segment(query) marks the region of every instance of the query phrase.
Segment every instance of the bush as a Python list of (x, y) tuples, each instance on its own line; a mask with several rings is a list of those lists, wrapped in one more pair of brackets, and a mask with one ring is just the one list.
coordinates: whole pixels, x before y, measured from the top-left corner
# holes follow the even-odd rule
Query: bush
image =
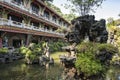
[(111, 63), (113, 65), (120, 65), (120, 56), (117, 54), (113, 56)]
[(104, 73), (105, 70), (107, 70), (110, 64), (110, 62), (112, 58), (113, 55), (117, 53), (118, 53), (118, 49), (112, 45), (108, 44), (104, 44), (96, 43), (88, 42), (86, 43), (84, 42), (78, 45), (77, 46), (77, 54), (78, 52), (77, 57), (77, 59), (75, 63), (75, 67), (76, 67), (78, 71), (84, 73), (85, 76), (87, 77), (95, 75)]
[(26, 57), (24, 58), (28, 58), (32, 61), (36, 59), (40, 56), (42, 55), (42, 47), (41, 49), (42, 44), (36, 44), (32, 43), (27, 47), (29, 48), (25, 47), (20, 47), (20, 50), (19, 50), (21, 54), (22, 54)]
[(8, 48), (0, 48), (0, 54), (7, 54), (8, 52)]
[(102, 64), (98, 61), (100, 60), (95, 60), (91, 58), (93, 57), (90, 57), (84, 54), (80, 54), (82, 55), (79, 55), (76, 61), (75, 65), (76, 67), (79, 71), (80, 72), (84, 73), (85, 76), (88, 77), (92, 75), (94, 75), (99, 74), (105, 70), (103, 65), (100, 65)]
[(51, 53), (52, 52), (61, 51), (62, 49), (62, 47), (67, 46), (67, 43), (61, 42), (63, 41), (60, 41), (56, 42), (51, 42), (49, 45)]
[(24, 47), (22, 45), (22, 48), (21, 46), (19, 50), (21, 54), (25, 55), (26, 53), (29, 49), (30, 48)]

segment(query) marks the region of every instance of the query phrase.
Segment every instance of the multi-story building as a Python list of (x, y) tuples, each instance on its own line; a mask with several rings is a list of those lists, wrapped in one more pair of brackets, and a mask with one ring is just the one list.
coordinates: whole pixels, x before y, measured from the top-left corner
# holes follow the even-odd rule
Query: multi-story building
[(18, 47), (22, 45), (27, 45), (31, 42), (39, 43), (41, 41), (47, 39), (51, 40), (55, 40), (63, 38), (64, 33), (60, 33), (56, 32), (57, 29), (61, 27), (69, 28), (67, 27), (71, 24), (68, 22), (63, 18), (59, 15), (57, 13), (42, 2), (42, 0), (0, 0), (0, 47), (4, 46), (7, 47), (9, 46)]

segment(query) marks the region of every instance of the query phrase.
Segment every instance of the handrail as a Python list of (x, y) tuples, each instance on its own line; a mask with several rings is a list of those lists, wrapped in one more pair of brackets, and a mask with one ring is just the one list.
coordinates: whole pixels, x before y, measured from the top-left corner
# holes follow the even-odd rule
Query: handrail
[(15, 21), (6, 19), (4, 18), (0, 18), (0, 25), (6, 25), (10, 27), (11, 26), (22, 28), (27, 29), (38, 31), (40, 31), (50, 33), (59, 35), (64, 36), (63, 34), (56, 32), (55, 31), (46, 29), (39, 27), (27, 24)]
[(46, 17), (40, 15), (36, 13), (30, 9), (25, 8), (23, 4), (18, 4), (17, 2), (10, 0), (1, 0), (2, 2), (6, 2), (11, 5), (12, 5), (21, 9), (29, 12), (29, 13), (39, 17), (40, 18), (42, 18), (48, 21), (53, 23), (54, 24), (58, 26), (61, 26), (61, 24), (58, 24), (58, 23), (46, 18)]

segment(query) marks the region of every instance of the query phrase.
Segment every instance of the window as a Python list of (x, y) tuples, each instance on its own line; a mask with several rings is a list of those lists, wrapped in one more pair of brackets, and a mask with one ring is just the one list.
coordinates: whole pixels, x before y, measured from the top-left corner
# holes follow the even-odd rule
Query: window
[(66, 28), (66, 23), (64, 21), (64, 25)]
[(37, 4), (32, 3), (32, 11), (37, 14), (39, 13), (39, 6), (35, 5)]
[(52, 20), (55, 22), (56, 22), (56, 17), (54, 15)]
[(38, 27), (39, 27), (39, 23), (37, 22), (31, 22), (31, 25)]
[(45, 18), (49, 19), (49, 12), (45, 11), (44, 13), (44, 17), (47, 17)]
[(50, 28), (47, 26), (45, 26), (45, 29), (49, 30)]
[(19, 5), (23, 3), (23, 0), (14, 0), (12, 1)]
[(13, 39), (13, 47), (15, 48), (19, 48), (21, 45), (21, 40), (19, 39)]
[(22, 20), (24, 20), (20, 17), (13, 15), (9, 14), (8, 17), (8, 19), (11, 18), (11, 20), (22, 23)]
[(59, 25), (62, 25), (62, 21), (60, 19), (59, 21)]

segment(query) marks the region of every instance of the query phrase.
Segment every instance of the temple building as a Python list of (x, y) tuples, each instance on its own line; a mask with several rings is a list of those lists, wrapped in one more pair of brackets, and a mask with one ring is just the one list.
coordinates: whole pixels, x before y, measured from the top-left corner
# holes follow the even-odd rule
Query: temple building
[(69, 27), (70, 23), (67, 21), (53, 10), (46, 5), (42, 0), (0, 0), (0, 47), (13, 47), (17, 48), (23, 45), (30, 45), (28, 44), (32, 42), (37, 43), (41, 42), (39, 41), (48, 40), (55, 40), (62, 39), (64, 37), (64, 33), (60, 33), (56, 32), (57, 29), (63, 27), (67, 29)]

